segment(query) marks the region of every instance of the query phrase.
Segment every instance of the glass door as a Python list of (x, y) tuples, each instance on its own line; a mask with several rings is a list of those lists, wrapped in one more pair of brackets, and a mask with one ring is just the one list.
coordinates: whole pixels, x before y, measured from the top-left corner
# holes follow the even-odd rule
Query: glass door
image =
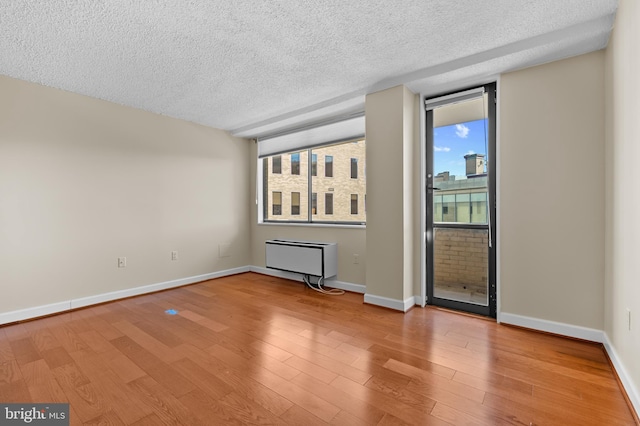
[(426, 160), (427, 204), (426, 220), (427, 238), (427, 304), (436, 305), (496, 317), (495, 257), (495, 83), (482, 87), (437, 98), (426, 101), (427, 156)]

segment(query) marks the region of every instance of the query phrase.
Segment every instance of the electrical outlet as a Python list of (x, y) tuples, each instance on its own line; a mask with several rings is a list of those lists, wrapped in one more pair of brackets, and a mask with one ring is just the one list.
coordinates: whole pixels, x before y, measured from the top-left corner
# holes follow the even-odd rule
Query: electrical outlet
[(359, 255), (357, 254), (353, 254), (353, 264), (359, 264)]
[(178, 259), (178, 251), (172, 251), (171, 254), (171, 260), (173, 261), (177, 261)]
[(626, 309), (627, 313), (627, 318), (628, 330), (631, 331), (632, 322), (631, 321), (631, 310), (628, 308)]
[(126, 257), (118, 257), (118, 268), (125, 268), (126, 266)]

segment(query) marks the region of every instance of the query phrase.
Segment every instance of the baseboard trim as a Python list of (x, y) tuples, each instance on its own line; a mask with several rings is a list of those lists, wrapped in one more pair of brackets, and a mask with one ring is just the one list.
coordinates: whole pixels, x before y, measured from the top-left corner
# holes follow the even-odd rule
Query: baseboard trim
[(600, 343), (602, 344), (625, 391), (634, 410), (637, 418), (640, 411), (640, 393), (636, 385), (622, 362), (610, 340), (605, 332), (600, 330), (545, 320), (507, 313), (502, 312), (499, 317), (501, 323), (509, 324), (536, 330), (589, 341)]
[(402, 312), (406, 312), (415, 305), (415, 296), (412, 296), (404, 300), (404, 301), (365, 293), (364, 298), (364, 302), (370, 304), (387, 308), (395, 310)]
[(0, 313), (0, 325), (12, 323), (36, 318), (102, 303), (182, 286), (225, 276), (233, 275), (251, 271), (249, 266), (236, 268), (179, 279), (148, 285), (95, 295), (46, 305), (33, 307), (4, 313)]
[(640, 416), (640, 393), (638, 389), (621, 360), (606, 333), (604, 333), (604, 338), (603, 345), (616, 372), (634, 410), (637, 418)]
[(33, 307), (2, 313), (0, 313), (0, 325), (8, 324), (30, 319), (40, 317), (46, 316), (70, 310), (71, 308), (71, 301), (65, 301), (56, 303)]
[[(251, 272), (259, 273), (265, 275), (297, 281), (304, 282), (301, 274), (294, 273), (255, 266), (250, 266)], [(366, 286), (364, 285), (340, 281), (332, 279), (328, 279), (324, 281), (324, 285), (327, 287), (335, 288), (360, 294), (364, 294), (366, 290)]]
[(600, 343), (604, 343), (604, 332), (600, 330), (579, 326), (524, 316), (502, 312), (500, 315), (500, 322), (503, 323), (546, 332), (565, 336)]

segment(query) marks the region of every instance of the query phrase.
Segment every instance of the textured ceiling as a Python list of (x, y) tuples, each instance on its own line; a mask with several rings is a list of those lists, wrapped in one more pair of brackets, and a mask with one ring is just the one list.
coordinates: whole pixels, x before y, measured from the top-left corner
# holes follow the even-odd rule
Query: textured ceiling
[(1, 0), (0, 5), (0, 74), (102, 99), (231, 131), (238, 135), (251, 137), (331, 116), (363, 109), (364, 94), (405, 83), (415, 93), (435, 94), (487, 81), (502, 72), (600, 49), (607, 45), (618, 0), (374, 0), (362, 1), (326, 0), (263, 0)]

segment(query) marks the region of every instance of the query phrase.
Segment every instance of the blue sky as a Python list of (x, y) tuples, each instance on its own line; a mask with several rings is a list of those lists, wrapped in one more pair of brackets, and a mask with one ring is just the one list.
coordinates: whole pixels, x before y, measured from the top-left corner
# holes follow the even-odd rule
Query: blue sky
[(465, 164), (464, 155), (474, 153), (484, 154), (487, 159), (485, 144), (485, 119), (479, 120), (435, 128), (434, 131), (434, 175), (444, 171), (449, 171), (451, 175), (461, 176), (465, 176)]

